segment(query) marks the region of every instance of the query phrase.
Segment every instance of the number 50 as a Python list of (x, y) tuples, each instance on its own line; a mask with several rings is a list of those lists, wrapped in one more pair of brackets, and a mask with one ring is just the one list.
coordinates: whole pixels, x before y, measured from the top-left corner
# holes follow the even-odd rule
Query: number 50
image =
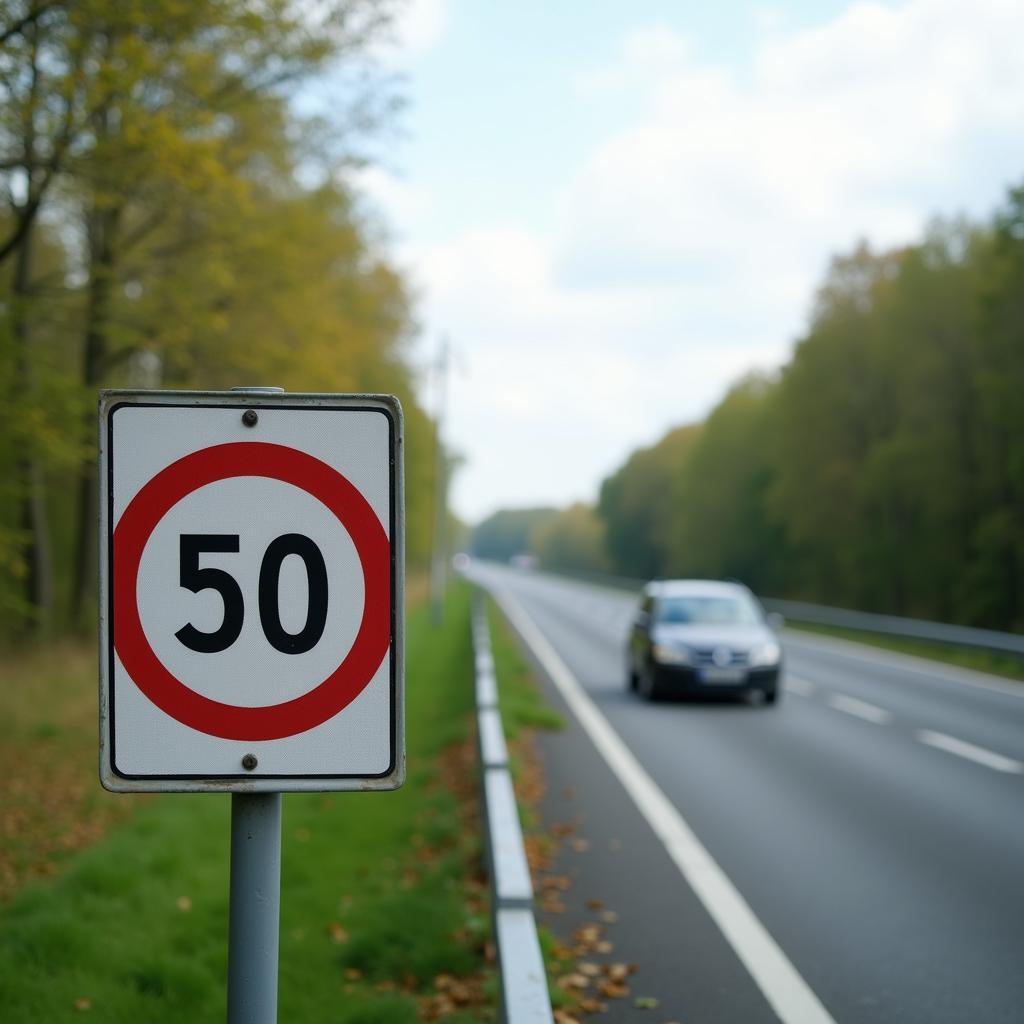
[[(283, 535), (272, 541), (264, 554), (259, 575), (258, 602), (261, 625), (268, 642), (278, 651), (288, 654), (301, 654), (310, 650), (319, 642), (325, 629), (328, 606), (328, 584), (325, 562), (319, 547), (308, 537), (295, 533)], [(199, 556), (203, 553), (238, 553), (239, 535), (213, 534), (181, 534), (179, 547), (180, 586), (195, 593), (211, 588), (220, 594), (224, 609), (222, 624), (213, 632), (205, 632), (188, 623), (174, 634), (182, 644), (198, 653), (218, 653), (232, 646), (241, 634), (244, 617), (244, 599), (238, 583), (227, 571), (212, 567), (199, 567)], [(282, 626), (279, 599), (279, 580), (282, 563), (289, 555), (297, 555), (305, 565), (308, 588), (307, 614), (304, 626), (298, 633), (288, 633)]]

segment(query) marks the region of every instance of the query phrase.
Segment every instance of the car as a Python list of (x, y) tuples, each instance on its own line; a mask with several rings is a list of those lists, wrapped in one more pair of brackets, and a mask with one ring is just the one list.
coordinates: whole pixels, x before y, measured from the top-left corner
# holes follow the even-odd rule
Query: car
[(628, 639), (627, 670), (629, 688), (651, 701), (670, 696), (682, 696), (761, 693), (765, 704), (777, 703), (783, 664), (782, 649), (775, 631), (781, 624), (781, 616), (767, 616), (752, 592), (742, 584), (723, 581), (693, 580), (659, 580), (644, 586)]

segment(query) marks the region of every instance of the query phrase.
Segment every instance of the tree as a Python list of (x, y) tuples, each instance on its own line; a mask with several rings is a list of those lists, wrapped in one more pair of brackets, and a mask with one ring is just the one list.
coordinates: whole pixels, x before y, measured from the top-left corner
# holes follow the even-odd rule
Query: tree
[(993, 244), (984, 265), (979, 301), (979, 330), (975, 352), (977, 363), (976, 382), (979, 416), (975, 453), (979, 474), (979, 507), (971, 539), (973, 556), (970, 572), (972, 591), (971, 617), (1017, 630), (1024, 628), (1024, 400), (1024, 186), (1011, 190), (1007, 201), (995, 216)]
[(536, 555), (543, 566), (550, 569), (589, 573), (606, 572), (608, 567), (604, 544), (604, 528), (593, 507), (582, 503), (576, 503), (552, 516), (544, 519), (534, 527), (529, 540), (529, 548)]
[(531, 552), (530, 541), (535, 532), (546, 522), (555, 518), (558, 514), (556, 509), (548, 507), (498, 510), (475, 527), (471, 535), (472, 553), (477, 557), (507, 562), (516, 555)]
[(682, 470), (701, 428), (692, 425), (673, 429), (654, 446), (636, 451), (621, 468), (601, 483), (598, 512), (605, 525), (607, 551), (613, 570), (623, 575), (650, 578), (667, 573), (670, 561), (671, 535), (675, 518), (686, 511), (677, 507), (672, 484)]
[[(391, 16), (391, 0), (277, 0), (256, 6), (246, 0), (25, 2), (0, 14), (0, 155), (0, 180), (8, 206), (0, 215), (0, 281), (4, 288), (0, 365), (17, 398), (3, 410), (6, 426), (0, 457), (14, 483), (0, 491), (0, 557), (22, 580), (22, 594), (0, 586), (0, 596), (22, 615), (37, 617), (42, 593), (32, 575), (52, 534), (65, 561), (76, 551), (73, 585), (62, 571), (59, 582), (82, 620), (94, 587), (95, 471), (93, 449), (95, 393), (99, 386), (221, 387), (260, 380), (302, 390), (384, 390), (397, 393), (405, 406), (410, 455), (407, 485), (411, 557), (423, 557), (419, 517), (428, 516), (432, 469), (413, 454), (430, 424), (417, 400), (407, 352), (414, 325), (405, 283), (383, 254), (383, 239), (344, 184), (344, 164), (367, 127), (377, 83), (355, 89), (335, 122), (318, 121), (316, 138), (290, 108), (295, 83), (327, 65), (355, 68)], [(47, 515), (39, 498), (57, 488), (63, 497)], [(74, 518), (64, 495), (79, 488)]]
[(734, 385), (709, 417), (692, 446), (683, 467), (673, 480), (672, 494), (675, 510), (670, 535), (671, 574), (688, 577), (737, 578), (762, 593), (776, 593), (785, 590), (789, 557), (783, 531), (767, 509), (766, 494), (772, 479), (772, 447), (775, 378), (753, 373)]

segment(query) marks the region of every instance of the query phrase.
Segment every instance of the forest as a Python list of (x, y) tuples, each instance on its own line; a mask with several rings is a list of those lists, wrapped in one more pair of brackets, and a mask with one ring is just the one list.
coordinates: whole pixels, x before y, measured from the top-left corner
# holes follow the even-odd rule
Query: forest
[(636, 451), (602, 482), (595, 504), (521, 514), (500, 511), (477, 530), (473, 547), (481, 556), (502, 557), (492, 538), (533, 553), (546, 567), (636, 577), (681, 576), (741, 579), (762, 595), (1016, 631), (1024, 628), (1024, 187), (1018, 187), (986, 223), (936, 219), (916, 244), (881, 252), (864, 243), (834, 258), (813, 302), (808, 326), (785, 366), (773, 373), (752, 373), (735, 383), (703, 421), (672, 429), (653, 446)]
[[(6, 0), (0, 7), (0, 374), (4, 396), (0, 417), (0, 630), (5, 642), (87, 631), (94, 622), (97, 554), (96, 403), (100, 387), (215, 390), (258, 383), (298, 391), (395, 393), (403, 403), (406, 422), (407, 551), (413, 564), (427, 560), (433, 501), (433, 425), (416, 398), (411, 346), (415, 325), (409, 286), (387, 256), (384, 232), (350, 183), (372, 140), (388, 128), (399, 100), (395, 86), (375, 72), (374, 47), (388, 37), (394, 13), (389, 0), (267, 0)], [(315, 75), (321, 91), (318, 103), (305, 102)]]

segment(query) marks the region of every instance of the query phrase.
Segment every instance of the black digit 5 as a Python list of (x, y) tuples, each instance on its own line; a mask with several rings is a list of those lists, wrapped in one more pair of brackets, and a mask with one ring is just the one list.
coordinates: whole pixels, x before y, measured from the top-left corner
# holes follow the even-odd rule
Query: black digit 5
[(224, 552), (237, 553), (239, 549), (239, 535), (216, 535), (184, 534), (180, 537), (180, 586), (196, 593), (206, 589), (216, 590), (222, 598), (224, 610), (223, 620), (219, 628), (211, 633), (202, 631), (188, 623), (174, 634), (185, 646), (196, 652), (207, 653), (221, 652), (235, 643), (241, 633), (244, 615), (243, 597), (237, 581), (224, 570), (212, 567), (200, 568), (199, 555), (205, 552)]

